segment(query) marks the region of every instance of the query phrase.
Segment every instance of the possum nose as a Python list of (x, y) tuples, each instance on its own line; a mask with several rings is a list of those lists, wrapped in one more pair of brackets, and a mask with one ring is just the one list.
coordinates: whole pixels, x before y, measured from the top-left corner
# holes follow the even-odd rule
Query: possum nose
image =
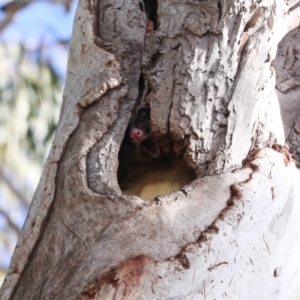
[(130, 138), (133, 143), (140, 143), (142, 140), (142, 132), (141, 130), (136, 128), (132, 128), (130, 132)]

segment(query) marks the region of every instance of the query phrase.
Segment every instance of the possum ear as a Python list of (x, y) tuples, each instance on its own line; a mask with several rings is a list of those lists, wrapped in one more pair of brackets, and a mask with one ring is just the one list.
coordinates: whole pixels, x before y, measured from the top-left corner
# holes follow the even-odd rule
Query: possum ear
[(151, 137), (147, 137), (140, 145), (140, 150), (145, 153), (151, 156), (151, 157), (156, 158), (160, 155), (160, 150), (157, 144), (153, 138)]

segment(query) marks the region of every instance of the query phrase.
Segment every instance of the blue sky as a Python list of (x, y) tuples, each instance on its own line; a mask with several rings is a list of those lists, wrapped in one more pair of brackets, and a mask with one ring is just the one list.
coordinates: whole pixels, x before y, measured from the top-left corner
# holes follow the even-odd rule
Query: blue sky
[[(41, 1), (41, 0), (32, 3), (16, 13), (14, 19), (11, 24), (0, 33), (0, 43), (22, 43), (27, 48), (33, 50), (43, 44), (43, 49), (42, 54), (44, 59), (49, 61), (53, 67), (61, 77), (65, 77), (68, 50), (67, 46), (57, 43), (57, 40), (69, 40), (71, 35), (74, 16), (77, 5), (77, 0), (74, 1), (69, 12), (67, 12), (64, 6), (60, 4), (54, 4), (47, 1)], [(0, 21), (4, 18), (5, 14), (6, 13), (0, 12)], [(6, 1), (0, 1), (0, 5), (6, 4)]]

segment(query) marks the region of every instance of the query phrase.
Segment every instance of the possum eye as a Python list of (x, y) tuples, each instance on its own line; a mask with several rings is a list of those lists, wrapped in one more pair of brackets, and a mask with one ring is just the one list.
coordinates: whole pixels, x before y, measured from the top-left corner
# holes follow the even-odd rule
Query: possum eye
[(139, 121), (148, 121), (150, 118), (150, 109), (146, 107), (144, 107), (140, 109), (138, 113), (138, 117)]

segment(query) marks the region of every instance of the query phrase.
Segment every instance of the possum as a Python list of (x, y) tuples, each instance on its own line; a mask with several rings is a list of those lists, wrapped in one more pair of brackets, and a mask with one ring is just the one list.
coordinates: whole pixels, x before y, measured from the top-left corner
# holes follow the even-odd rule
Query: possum
[(151, 200), (160, 195), (168, 194), (181, 188), (195, 179), (195, 175), (183, 165), (183, 161), (172, 154), (164, 155), (158, 145), (151, 129), (150, 111), (150, 107), (145, 105), (137, 108), (133, 113), (128, 125), (119, 153), (119, 157), (118, 180), (120, 188), (123, 194), (128, 195), (133, 195), (138, 196), (144, 200)]

